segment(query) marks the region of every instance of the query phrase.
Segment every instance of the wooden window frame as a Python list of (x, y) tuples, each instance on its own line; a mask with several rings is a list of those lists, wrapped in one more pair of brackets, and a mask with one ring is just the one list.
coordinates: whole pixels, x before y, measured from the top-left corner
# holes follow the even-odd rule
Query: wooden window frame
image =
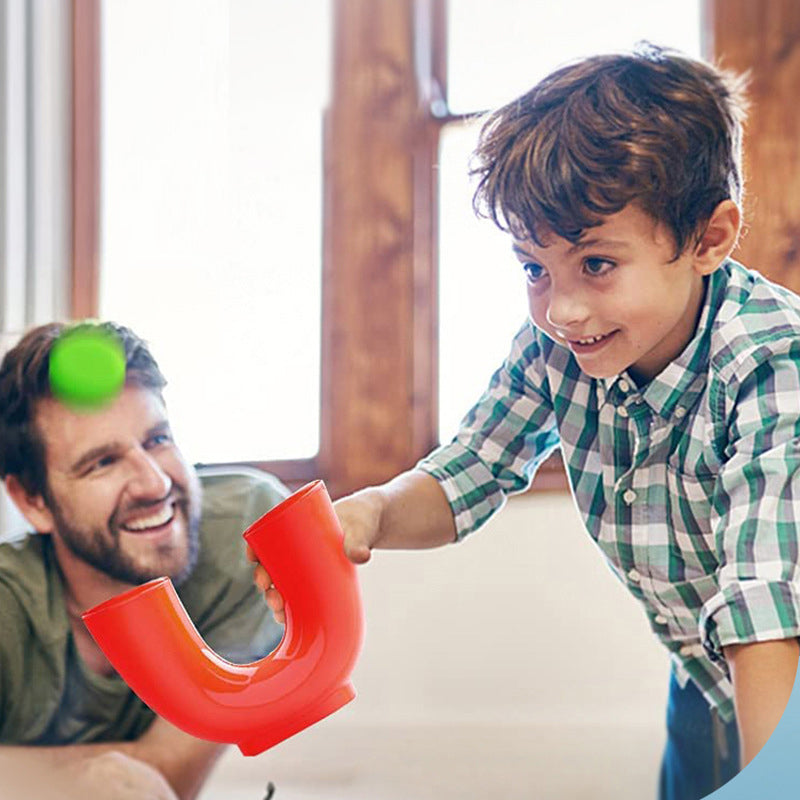
[[(386, 480), (412, 465), (438, 443), (437, 192), (436, 167), (441, 127), (455, 119), (447, 110), (446, 39), (446, 0), (333, 0), (332, 100), (324, 124), (324, 168), (320, 451), (314, 459), (249, 463), (272, 472), (293, 487), (316, 478), (324, 478), (333, 497)], [(73, 211), (72, 316), (78, 318), (97, 316), (100, 164), (100, 0), (73, 0)], [(756, 26), (757, 5), (745, 0), (705, 0), (703, 30), (707, 53), (722, 54), (731, 68), (762, 69), (752, 30), (762, 30), (761, 38), (779, 36), (780, 27)], [(565, 490), (568, 484), (558, 453), (541, 468), (533, 487), (538, 490)], [(751, 184), (765, 171), (756, 168), (769, 154), (751, 146), (747, 160)], [(771, 9), (794, 19), (791, 0), (770, 0)], [(759, 104), (781, 104), (786, 98), (772, 89), (758, 95)], [(790, 239), (780, 263), (794, 253)], [(762, 246), (757, 263), (770, 263)], [(746, 251), (754, 236), (752, 231), (741, 249)]]
[[(324, 168), (320, 450), (314, 459), (249, 463), (273, 473), (292, 486), (323, 477), (334, 497), (383, 481), (408, 468), (438, 443), (437, 195), (436, 166), (440, 127), (453, 119), (441, 110), (446, 91), (445, 56), (445, 0), (333, 0), (333, 49), (332, 96), (324, 127)], [(74, 64), (72, 316), (76, 318), (97, 317), (99, 296), (100, 76), (100, 0), (73, 0)], [(540, 474), (536, 485), (566, 486), (562, 469)]]

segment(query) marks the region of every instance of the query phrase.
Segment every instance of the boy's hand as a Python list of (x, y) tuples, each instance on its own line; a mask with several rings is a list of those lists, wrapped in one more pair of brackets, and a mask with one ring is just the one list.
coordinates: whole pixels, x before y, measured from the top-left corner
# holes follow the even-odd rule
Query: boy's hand
[(285, 624), (284, 600), (272, 583), (271, 579), (265, 568), (260, 563), (253, 549), (248, 543), (246, 546), (246, 554), (248, 559), (256, 565), (254, 569), (253, 578), (254, 582), (263, 593), (276, 621), (281, 624)]
[[(361, 564), (370, 560), (372, 548), (379, 537), (382, 503), (380, 490), (368, 488), (335, 502), (334, 508), (344, 533), (344, 551), (349, 560), (355, 564)], [(259, 563), (254, 551), (248, 543), (247, 548), (247, 558), (256, 564), (254, 571), (254, 581), (264, 594), (267, 602), (277, 622), (285, 624), (284, 600), (274, 585), (264, 566)]]
[(334, 508), (344, 534), (344, 550), (347, 557), (355, 564), (366, 563), (371, 557), (371, 551), (379, 537), (383, 504), (383, 496), (380, 490), (375, 488), (368, 488), (334, 502)]

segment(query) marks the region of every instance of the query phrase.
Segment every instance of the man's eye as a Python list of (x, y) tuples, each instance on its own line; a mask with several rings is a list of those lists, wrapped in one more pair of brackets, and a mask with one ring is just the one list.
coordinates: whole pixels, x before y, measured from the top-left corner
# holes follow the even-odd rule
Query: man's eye
[(527, 279), (529, 283), (535, 283), (543, 277), (545, 273), (544, 269), (541, 265), (531, 262), (523, 263), (523, 268), (526, 274)]
[(88, 471), (91, 472), (110, 466), (117, 460), (113, 455), (109, 455), (101, 458), (92, 463)]
[(584, 262), (584, 267), (587, 273), (593, 276), (598, 276), (603, 275), (611, 271), (616, 265), (615, 263), (603, 258), (587, 258)]
[(157, 446), (171, 442), (171, 436), (166, 433), (161, 433), (153, 436), (148, 440), (148, 445), (152, 447), (153, 446)]

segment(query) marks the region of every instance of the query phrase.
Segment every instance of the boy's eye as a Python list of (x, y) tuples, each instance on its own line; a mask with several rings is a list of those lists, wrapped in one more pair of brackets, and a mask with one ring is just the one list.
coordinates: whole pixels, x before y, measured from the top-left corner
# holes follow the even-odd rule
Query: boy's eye
[(593, 257), (585, 259), (584, 263), (584, 267), (587, 273), (593, 276), (598, 276), (603, 275), (612, 270), (616, 265), (612, 262), (606, 259)]
[(522, 265), (529, 283), (534, 283), (543, 277), (545, 273), (544, 269), (541, 265), (531, 262), (527, 262)]

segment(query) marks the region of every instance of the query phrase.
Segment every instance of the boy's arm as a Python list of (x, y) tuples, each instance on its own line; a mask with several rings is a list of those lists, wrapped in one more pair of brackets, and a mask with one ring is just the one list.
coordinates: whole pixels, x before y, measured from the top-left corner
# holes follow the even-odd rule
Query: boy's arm
[(455, 522), (449, 503), (438, 481), (428, 474), (418, 470), (410, 470), (377, 487), (370, 487), (337, 501), (334, 506), (344, 532), (344, 549), (349, 558), (356, 563), (368, 561), (372, 548), (391, 549), (420, 549), (431, 548), (454, 542), (456, 538)]
[(55, 746), (0, 746), (0, 770), (5, 774), (12, 772), (26, 785), (33, 780), (41, 781), (43, 790), (64, 788), (64, 779), (73, 780), (83, 793), (90, 791), (94, 800), (133, 800), (145, 796), (163, 800), (194, 800), (226, 745), (199, 740), (181, 731), (162, 718), (157, 717), (146, 732), (137, 741), (96, 743)]
[[(334, 506), (344, 533), (343, 545), (347, 557), (357, 565), (368, 561), (374, 548), (397, 549), (420, 549), (436, 547), (456, 541), (456, 529), (454, 517), (444, 491), (435, 478), (419, 470), (410, 470), (377, 487), (369, 487), (337, 501)], [(254, 581), (263, 592), (276, 620), (285, 623), (284, 601), (264, 567), (258, 563), (254, 551), (248, 546), (247, 557), (256, 564), (254, 571)]]
[(748, 764), (761, 749), (773, 732), (785, 709), (793, 688), (800, 650), (796, 639), (780, 640), (727, 646), (722, 649), (730, 668), (734, 691), (734, 698), (739, 731), (742, 766)]

